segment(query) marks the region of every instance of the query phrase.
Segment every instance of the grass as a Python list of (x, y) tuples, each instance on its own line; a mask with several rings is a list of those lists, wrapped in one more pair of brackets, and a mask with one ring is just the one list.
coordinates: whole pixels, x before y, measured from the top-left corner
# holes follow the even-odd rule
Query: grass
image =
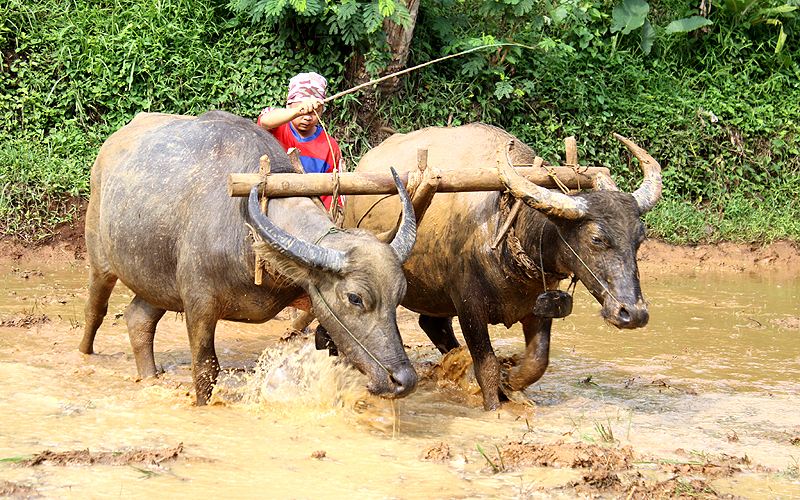
[[(769, 51), (769, 40), (758, 41), (759, 33), (717, 18), (711, 36), (673, 38), (645, 58), (631, 36), (612, 46), (604, 36), (609, 18), (597, 17), (585, 22), (550, 26), (545, 33), (572, 45), (573, 51), (536, 50), (514, 53), (514, 66), (491, 62), (492, 53), (472, 55), (408, 75), (404, 89), (375, 113), (378, 120), (403, 132), (433, 125), (456, 125), (479, 121), (502, 126), (552, 163), (562, 162), (564, 137), (577, 136), (581, 162), (608, 167), (623, 190), (634, 189), (642, 176), (610, 134), (615, 131), (636, 139), (663, 165), (664, 197), (644, 218), (650, 237), (681, 245), (728, 241), (765, 244), (779, 240), (800, 241), (800, 102), (796, 101), (800, 67)], [(332, 90), (344, 90), (345, 56), (329, 44), (319, 47), (283, 33), (269, 32), (233, 16), (222, 1), (170, 0), (144, 4), (131, 0), (100, 4), (87, 0), (10, 0), (0, 24), (0, 236), (27, 244), (46, 241), (58, 224), (75, 220), (74, 198), (88, 196), (90, 167), (103, 140), (142, 110), (197, 115), (209, 109), (222, 109), (253, 118), (261, 107), (282, 101), (289, 75), (311, 68), (328, 76)], [(352, 94), (332, 103), (325, 119), (351, 166), (376, 143), (354, 116), (362, 95)], [(434, 12), (427, 12), (415, 33), (414, 65), (434, 58), (446, 43), (433, 34)], [(681, 2), (669, 2), (659, 7), (659, 27), (683, 13)], [(473, 16), (464, 29), (492, 33), (491, 19)], [(784, 19), (789, 35), (783, 54), (797, 53), (797, 30)], [(611, 4), (594, 5), (610, 14)], [(462, 7), (471, 14), (478, 12), (466, 2)], [(543, 36), (534, 30), (519, 37)], [(466, 66), (477, 68), (471, 75), (463, 72)]]
[(684, 199), (665, 196), (644, 219), (650, 235), (676, 245), (684, 245), (725, 241), (766, 244), (781, 240), (800, 241), (800, 177), (796, 176), (777, 181), (761, 192), (753, 193), (741, 187), (729, 193), (720, 193), (719, 197), (702, 203), (693, 203)]
[(799, 460), (793, 456), (789, 456), (793, 461), (793, 463), (788, 465), (786, 469), (782, 470), (778, 475), (779, 477), (783, 477), (795, 479), (800, 478), (800, 460)]
[[(479, 452), (493, 469), (495, 473), (499, 473), (506, 469), (504, 466), (498, 467), (486, 454), (481, 447), (481, 446), (476, 444), (476, 447)], [(497, 449), (502, 465), (502, 457), (499, 449), (495, 446)]]

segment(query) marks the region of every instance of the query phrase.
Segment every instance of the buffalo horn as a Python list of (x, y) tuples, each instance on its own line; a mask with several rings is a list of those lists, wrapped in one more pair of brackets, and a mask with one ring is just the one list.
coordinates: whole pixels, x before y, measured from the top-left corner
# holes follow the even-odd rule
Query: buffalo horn
[(343, 271), (346, 260), (344, 252), (324, 247), (303, 241), (277, 226), (263, 213), (258, 201), (258, 185), (253, 185), (250, 192), (248, 203), (248, 210), (251, 217), (259, 234), (273, 249), (297, 262), (307, 266), (324, 269), (337, 273)]
[(413, 248), (416, 238), (417, 229), (415, 216), (412, 203), (408, 194), (397, 173), (394, 168), (390, 167), (401, 201), (403, 208), (402, 216), (397, 233), (390, 245), (397, 255), (401, 264), (406, 261)]
[(628, 139), (614, 132), (614, 136), (623, 143), (630, 152), (639, 160), (644, 176), (643, 184), (632, 194), (636, 200), (640, 210), (640, 214), (644, 214), (652, 208), (661, 197), (662, 191), (662, 180), (660, 164), (648, 154), (645, 150), (638, 146)]
[(587, 202), (581, 198), (572, 197), (556, 191), (551, 191), (532, 182), (519, 175), (513, 168), (509, 153), (513, 148), (514, 144), (512, 140), (505, 144), (505, 162), (498, 160), (498, 169), (502, 182), (514, 197), (520, 199), (529, 206), (546, 214), (565, 219), (578, 220), (585, 217), (587, 209)]

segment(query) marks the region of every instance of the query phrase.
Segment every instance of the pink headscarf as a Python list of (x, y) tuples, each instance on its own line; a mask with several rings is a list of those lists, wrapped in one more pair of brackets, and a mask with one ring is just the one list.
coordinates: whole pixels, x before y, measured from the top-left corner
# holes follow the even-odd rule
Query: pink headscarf
[(324, 77), (314, 72), (309, 72), (296, 75), (290, 79), (287, 100), (287, 104), (302, 101), (311, 97), (318, 98), (324, 100), (326, 96), (327, 81)]

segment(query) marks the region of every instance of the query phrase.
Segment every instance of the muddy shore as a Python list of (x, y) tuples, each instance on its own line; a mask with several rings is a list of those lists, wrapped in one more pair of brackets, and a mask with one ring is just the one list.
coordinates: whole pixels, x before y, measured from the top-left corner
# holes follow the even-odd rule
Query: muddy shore
[[(777, 269), (789, 274), (800, 274), (800, 244), (796, 242), (781, 241), (766, 245), (723, 242), (718, 244), (705, 244), (690, 246), (675, 246), (656, 239), (645, 240), (639, 252), (639, 260), (645, 265), (687, 266), (701, 269), (728, 268), (744, 271), (762, 268), (773, 270)], [(51, 262), (55, 261), (86, 260), (86, 247), (84, 235), (84, 222), (88, 201), (84, 200), (78, 206), (78, 217), (74, 222), (61, 224), (55, 229), (54, 234), (46, 238), (39, 244), (23, 245), (11, 238), (7, 238), (0, 242), (0, 261), (6, 260)]]

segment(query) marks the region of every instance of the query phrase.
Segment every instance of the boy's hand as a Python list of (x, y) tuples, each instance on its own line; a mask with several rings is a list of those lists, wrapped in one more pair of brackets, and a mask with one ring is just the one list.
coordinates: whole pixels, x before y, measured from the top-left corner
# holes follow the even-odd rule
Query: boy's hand
[(323, 100), (316, 98), (309, 98), (304, 100), (297, 109), (300, 116), (310, 114), (315, 111), (320, 112), (324, 104)]

